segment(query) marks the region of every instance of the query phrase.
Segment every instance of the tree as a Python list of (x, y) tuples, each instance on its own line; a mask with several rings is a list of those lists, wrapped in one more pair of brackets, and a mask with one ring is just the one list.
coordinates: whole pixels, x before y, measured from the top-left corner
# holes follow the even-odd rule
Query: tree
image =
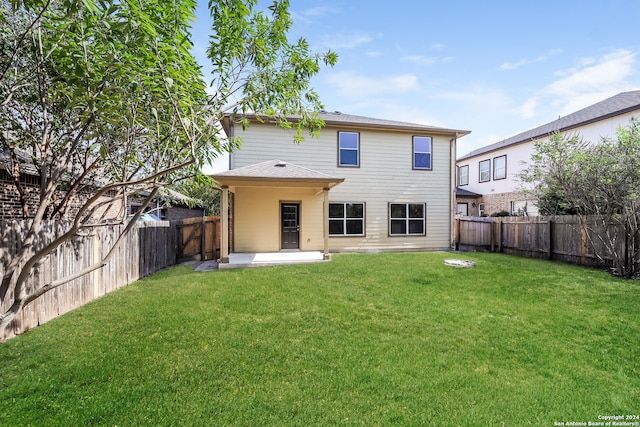
[(615, 273), (623, 277), (634, 277), (639, 272), (635, 261), (639, 255), (640, 221), (640, 123), (633, 118), (628, 126), (618, 128), (615, 139), (604, 138), (596, 144), (585, 142), (578, 135), (566, 136), (556, 134), (546, 141), (537, 141), (531, 163), (520, 175), (520, 181), (529, 186), (537, 201), (541, 213), (549, 215), (579, 214), (582, 228), (590, 241), (604, 248), (604, 253), (596, 253), (602, 259), (611, 258)]
[[(27, 289), (26, 283), (35, 265), (54, 249), (90, 227), (124, 223), (127, 195), (147, 190), (146, 206), (161, 188), (194, 173), (220, 151), (232, 149), (239, 141), (224, 141), (215, 128), (226, 111), (253, 112), (276, 118), (281, 126), (291, 127), (284, 117), (298, 113), (296, 140), (301, 140), (304, 127), (316, 134), (323, 123), (314, 112), (321, 108), (318, 97), (309, 86), (309, 79), (319, 71), (321, 64), (334, 65), (336, 54), (311, 55), (304, 39), (290, 45), (285, 35), (291, 24), (287, 1), (276, 1), (271, 7), (272, 17), (255, 10), (256, 0), (211, 1), (213, 38), (208, 52), (214, 66), (213, 94), (209, 94), (199, 66), (191, 53), (190, 24), (194, 17), (195, 1), (138, 0), (134, 1), (104, 0), (99, 1), (0, 0), (0, 155), (5, 156), (21, 203), (23, 216), (30, 219), (28, 232), (17, 255), (6, 266), (0, 287), (2, 301), (11, 297), (9, 309), (0, 314), (0, 334), (27, 304), (60, 285), (105, 265), (124, 237), (135, 224), (135, 218), (126, 225), (107, 257), (77, 274)], [(69, 219), (68, 231), (47, 243), (37, 241), (45, 220)], [(35, 207), (28, 204), (33, 195), (20, 179), (26, 165), (38, 172), (40, 182)], [(113, 207), (119, 207), (118, 213), (112, 216)]]
[(174, 184), (173, 189), (195, 200), (199, 201), (205, 210), (205, 215), (220, 215), (220, 192), (214, 180), (207, 176), (202, 174), (199, 174)]

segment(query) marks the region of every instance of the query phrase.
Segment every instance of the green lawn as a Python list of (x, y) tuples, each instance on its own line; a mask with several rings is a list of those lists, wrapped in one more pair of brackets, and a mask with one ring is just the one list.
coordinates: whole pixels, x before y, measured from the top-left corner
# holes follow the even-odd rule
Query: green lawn
[[(318, 425), (553, 426), (555, 422), (595, 422), (599, 416), (640, 414), (640, 282), (618, 280), (596, 270), (492, 254), (408, 253), (335, 255), (331, 263), (198, 273), (185, 266), (170, 269), (120, 290), (34, 330), (0, 345), (0, 425), (69, 426), (216, 426), (223, 425), (260, 426)], [(472, 270), (444, 266), (446, 258), (465, 258), (478, 263)]]

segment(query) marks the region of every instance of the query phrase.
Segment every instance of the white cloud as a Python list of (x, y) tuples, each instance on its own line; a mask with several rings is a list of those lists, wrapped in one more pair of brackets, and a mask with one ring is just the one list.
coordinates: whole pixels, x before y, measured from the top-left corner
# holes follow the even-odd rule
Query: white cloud
[(508, 70), (506, 71), (513, 70), (519, 68), (523, 66), (545, 61), (551, 56), (561, 53), (561, 49), (550, 49), (547, 54), (538, 56), (538, 57), (531, 59), (522, 59), (516, 62), (505, 62), (498, 67), (499, 70)]
[(368, 57), (372, 57), (372, 58), (381, 56), (383, 53), (379, 51), (369, 51), (365, 53)]
[(422, 65), (432, 65), (438, 63), (450, 63), (454, 61), (454, 57), (450, 56), (446, 57), (436, 57), (416, 55), (411, 55), (400, 58), (404, 62), (409, 62)]
[(520, 117), (524, 119), (529, 119), (534, 117), (537, 115), (536, 108), (538, 106), (539, 98), (537, 97), (533, 97), (526, 100), (524, 104), (521, 105), (518, 109)]
[(332, 73), (327, 79), (328, 83), (336, 89), (342, 96), (363, 98), (369, 96), (391, 93), (405, 93), (414, 91), (419, 89), (418, 78), (412, 74), (404, 74), (392, 76), (379, 77), (372, 77), (359, 75), (349, 72)]
[(628, 80), (636, 74), (635, 65), (635, 58), (638, 53), (628, 50), (620, 49), (598, 58), (581, 58), (577, 67), (565, 71), (564, 77), (550, 84), (543, 90), (543, 94), (552, 98), (551, 104), (563, 115), (569, 114), (594, 103), (601, 101), (620, 92), (635, 89), (639, 86)]
[(303, 15), (309, 17), (320, 17), (329, 15), (334, 14), (340, 11), (337, 9), (325, 6), (319, 6), (317, 7), (307, 9), (302, 12)]
[(401, 61), (408, 62), (430, 65), (435, 63), (437, 62), (437, 58), (418, 55), (409, 55), (411, 56), (406, 56), (401, 58)]
[(606, 55), (597, 60), (590, 59), (587, 61), (583, 58), (579, 67), (572, 69), (570, 73), (565, 77), (547, 86), (545, 91), (550, 94), (564, 97), (592, 91), (600, 91), (611, 88), (625, 86), (625, 79), (633, 74), (636, 53), (626, 50), (621, 49)]
[(354, 33), (352, 34), (336, 34), (329, 36), (325, 36), (322, 40), (322, 44), (328, 48), (333, 50), (344, 49), (352, 49), (364, 44), (370, 43), (373, 39), (371, 35), (364, 33)]
[(335, 14), (340, 12), (339, 10), (334, 8), (323, 6), (318, 7), (310, 8), (300, 11), (291, 10), (292, 17), (295, 22), (299, 22), (308, 25), (313, 22), (312, 18), (320, 18), (328, 15)]
[(438, 95), (439, 98), (449, 101), (453, 101), (461, 108), (468, 112), (477, 114), (479, 112), (491, 112), (491, 114), (502, 114), (513, 111), (513, 105), (511, 100), (502, 90), (480, 85), (475, 85), (462, 91), (453, 91), (443, 92)]

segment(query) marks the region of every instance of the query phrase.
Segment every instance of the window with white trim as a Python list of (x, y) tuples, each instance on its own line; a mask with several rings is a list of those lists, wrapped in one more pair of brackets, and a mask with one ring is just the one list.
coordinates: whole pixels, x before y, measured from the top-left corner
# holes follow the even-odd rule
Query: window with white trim
[(458, 169), (458, 185), (460, 186), (464, 186), (469, 184), (469, 167), (470, 166), (466, 165), (464, 166), (460, 166)]
[(488, 160), (480, 161), (479, 164), (479, 182), (486, 182), (490, 181), (491, 166), (491, 161), (489, 158)]
[(423, 136), (413, 136), (413, 169), (419, 169), (432, 170), (432, 138)]
[(359, 133), (355, 132), (346, 132), (338, 131), (338, 166), (347, 167), (359, 167)]
[(507, 155), (496, 157), (493, 160), (493, 179), (495, 180), (506, 179), (506, 161)]
[(426, 203), (389, 203), (389, 235), (393, 236), (412, 235), (426, 235)]
[(329, 236), (365, 236), (365, 207), (364, 203), (332, 202), (329, 205)]

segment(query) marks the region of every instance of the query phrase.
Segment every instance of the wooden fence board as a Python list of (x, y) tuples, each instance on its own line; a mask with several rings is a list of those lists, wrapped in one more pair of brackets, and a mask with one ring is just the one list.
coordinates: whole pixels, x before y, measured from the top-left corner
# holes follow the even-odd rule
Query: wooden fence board
[(180, 261), (193, 260), (205, 260), (218, 259), (220, 255), (220, 216), (209, 216), (207, 217), (186, 219), (177, 224), (178, 242), (178, 258)]
[[(168, 222), (142, 222), (134, 227), (114, 256), (104, 268), (69, 282), (45, 294), (26, 306), (12, 327), (5, 331), (5, 336), (0, 336), (0, 342), (41, 324), (101, 296), (175, 263), (177, 258), (176, 225)], [(117, 226), (99, 227), (60, 246), (49, 254), (34, 268), (26, 286), (31, 289), (80, 271), (106, 256), (125, 225)], [(4, 274), (9, 263), (19, 250), (30, 225), (29, 220), (0, 220), (0, 274)], [(35, 248), (41, 248), (68, 229), (69, 223), (51, 221), (45, 223), (42, 232), (35, 241)], [(14, 290), (8, 288), (4, 296), (0, 301), (0, 309), (3, 313), (9, 308), (13, 300)]]
[[(549, 217), (502, 217), (494, 218), (456, 217), (456, 229), (460, 235), (455, 238), (457, 248), (469, 250), (489, 250), (508, 253), (526, 257), (545, 258), (581, 265), (599, 267), (610, 267), (612, 263), (607, 253), (605, 244), (597, 238), (590, 241), (587, 234), (583, 229), (581, 218), (576, 216), (553, 216)], [(624, 235), (623, 228), (612, 226), (607, 227), (596, 222), (594, 218), (584, 218), (592, 236), (606, 233)], [(629, 249), (624, 245), (628, 243), (624, 238), (619, 240), (617, 250), (624, 254)], [(485, 232), (487, 226), (491, 227), (492, 232)], [(633, 261), (640, 264), (640, 256)]]

